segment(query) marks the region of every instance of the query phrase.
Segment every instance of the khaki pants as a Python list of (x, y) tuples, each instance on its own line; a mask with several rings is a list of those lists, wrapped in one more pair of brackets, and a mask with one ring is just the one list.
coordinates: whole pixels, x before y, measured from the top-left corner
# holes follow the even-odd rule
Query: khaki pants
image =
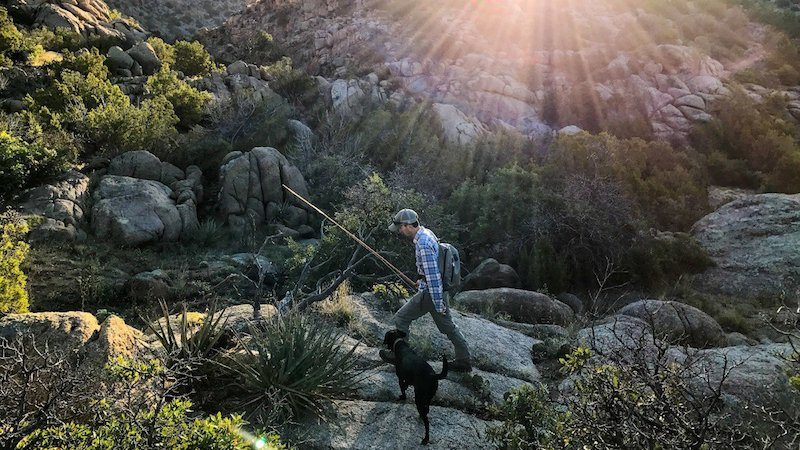
[(453, 321), (448, 301), (449, 293), (444, 293), (443, 300), (447, 310), (445, 314), (441, 314), (435, 310), (432, 299), (429, 293), (425, 292), (417, 292), (406, 304), (397, 311), (392, 320), (398, 330), (409, 333), (409, 327), (412, 321), (417, 319), (428, 313), (430, 313), (439, 331), (447, 336), (454, 346), (455, 352), (455, 359), (466, 359), (468, 362), (470, 355), (466, 341), (463, 335)]

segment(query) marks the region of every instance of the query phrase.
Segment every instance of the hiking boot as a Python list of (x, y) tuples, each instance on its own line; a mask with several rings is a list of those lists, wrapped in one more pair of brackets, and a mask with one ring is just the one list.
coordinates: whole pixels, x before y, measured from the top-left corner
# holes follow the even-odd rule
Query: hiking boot
[(390, 351), (385, 349), (381, 349), (379, 352), (379, 355), (382, 360), (387, 363), (394, 364), (396, 363), (396, 357), (393, 352)]
[(468, 358), (460, 358), (452, 361), (448, 366), (449, 370), (456, 372), (471, 372), (472, 368), (471, 364)]

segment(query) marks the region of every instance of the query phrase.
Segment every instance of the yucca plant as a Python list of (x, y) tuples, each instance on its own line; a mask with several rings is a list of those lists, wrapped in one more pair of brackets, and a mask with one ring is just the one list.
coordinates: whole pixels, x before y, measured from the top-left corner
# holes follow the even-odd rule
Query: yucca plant
[(224, 314), (216, 308), (216, 304), (212, 303), (207, 313), (194, 318), (195, 313), (188, 313), (186, 303), (182, 304), (182, 310), (177, 323), (173, 323), (174, 321), (165, 302), (160, 300), (162, 319), (154, 321), (143, 318), (148, 327), (163, 348), (157, 355), (162, 359), (167, 367), (184, 366), (191, 370), (196, 366), (212, 358), (218, 350), (220, 341), (225, 332), (225, 325), (228, 319), (223, 319)]
[(234, 382), (245, 392), (241, 410), (249, 411), (248, 418), (263, 421), (278, 417), (287, 419), (306, 412), (322, 415), (327, 402), (335, 398), (340, 398), (352, 392), (362, 377), (355, 367), (357, 360), (355, 352), (357, 345), (348, 350), (341, 347), (342, 334), (334, 328), (326, 324), (312, 321), (300, 314), (291, 314), (257, 325), (250, 324), (248, 342), (240, 335), (239, 340), (244, 352), (231, 360), (230, 366), (234, 372)]

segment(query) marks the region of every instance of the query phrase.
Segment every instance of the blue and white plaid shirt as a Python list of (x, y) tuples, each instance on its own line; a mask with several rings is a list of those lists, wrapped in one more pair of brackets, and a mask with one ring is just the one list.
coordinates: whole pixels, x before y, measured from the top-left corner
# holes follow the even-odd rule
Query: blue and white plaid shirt
[(414, 238), (417, 269), (419, 274), (424, 276), (424, 280), (419, 283), (419, 290), (423, 292), (427, 291), (431, 296), (436, 311), (440, 313), (445, 313), (445, 308), (443, 298), (443, 288), (442, 277), (438, 267), (439, 244), (438, 239), (433, 232), (421, 226)]

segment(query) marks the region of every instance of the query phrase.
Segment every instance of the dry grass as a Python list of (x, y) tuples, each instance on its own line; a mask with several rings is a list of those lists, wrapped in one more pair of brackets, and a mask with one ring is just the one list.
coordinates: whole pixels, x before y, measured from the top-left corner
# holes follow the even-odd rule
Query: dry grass
[(352, 294), (350, 283), (345, 280), (329, 298), (316, 304), (316, 308), (321, 314), (330, 318), (339, 326), (349, 326), (357, 321), (353, 303), (350, 297)]

